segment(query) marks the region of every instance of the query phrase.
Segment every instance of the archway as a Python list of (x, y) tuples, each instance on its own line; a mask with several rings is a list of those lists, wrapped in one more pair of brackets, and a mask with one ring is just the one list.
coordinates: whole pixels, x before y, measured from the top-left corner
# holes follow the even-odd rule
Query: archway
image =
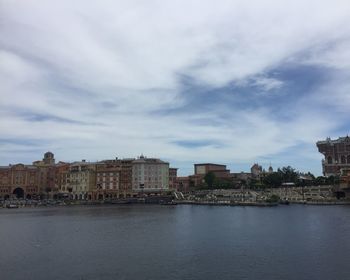
[(14, 189), (13, 194), (15, 194), (17, 198), (23, 198), (24, 196), (24, 190), (22, 188), (18, 187), (19, 188)]

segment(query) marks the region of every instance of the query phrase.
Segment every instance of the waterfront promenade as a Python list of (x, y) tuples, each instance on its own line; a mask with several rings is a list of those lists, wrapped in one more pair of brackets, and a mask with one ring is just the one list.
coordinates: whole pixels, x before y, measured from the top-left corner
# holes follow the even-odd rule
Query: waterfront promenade
[(223, 206), (254, 206), (267, 207), (276, 206), (280, 204), (295, 204), (318, 205), (346, 205), (350, 204), (350, 200), (345, 198), (341, 199), (337, 199), (334, 195), (330, 186), (315, 186), (304, 188), (299, 187), (289, 188), (272, 188), (261, 191), (246, 189), (226, 189), (204, 190), (195, 191), (190, 193), (184, 194), (180, 192), (174, 192), (170, 195), (146, 196), (121, 199), (82, 200), (56, 199), (31, 200), (29, 199), (10, 199), (0, 201), (0, 207), (6, 208), (56, 206), (92, 205), (127, 204), (153, 204), (172, 205), (181, 204), (200, 205)]

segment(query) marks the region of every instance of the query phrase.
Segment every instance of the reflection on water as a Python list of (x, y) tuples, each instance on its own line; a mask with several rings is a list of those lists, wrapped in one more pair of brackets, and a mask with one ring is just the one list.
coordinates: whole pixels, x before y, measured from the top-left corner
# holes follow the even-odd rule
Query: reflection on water
[(215, 279), (350, 279), (350, 272), (348, 268), (350, 260), (350, 206), (311, 206), (295, 205), (270, 208), (191, 206), (184, 205), (172, 206), (127, 205), (125, 206), (106, 206), (21, 209), (0, 209), (0, 279)]

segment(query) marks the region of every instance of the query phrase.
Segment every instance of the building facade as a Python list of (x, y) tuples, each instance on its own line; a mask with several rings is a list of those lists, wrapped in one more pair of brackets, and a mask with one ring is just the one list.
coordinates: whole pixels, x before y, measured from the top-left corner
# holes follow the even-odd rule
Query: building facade
[(69, 193), (70, 187), (70, 163), (60, 162), (55, 166), (55, 189), (59, 190), (57, 195), (60, 197), (65, 198), (71, 197), (70, 196), (70, 191)]
[(92, 163), (84, 161), (70, 163), (62, 162), (55, 163), (54, 153), (46, 152), (42, 160), (36, 161), (31, 165), (18, 164), (0, 167), (0, 199), (21, 198), (61, 198), (79, 200), (113, 199), (135, 197), (141, 193), (146, 194), (162, 193), (171, 189), (176, 189), (177, 180), (177, 168), (169, 169), (169, 163), (153, 158), (147, 158), (142, 156), (137, 159), (133, 158), (106, 160)]
[(121, 189), (120, 190), (121, 182), (121, 161), (116, 159), (117, 160), (107, 160), (100, 162), (96, 163), (96, 185), (93, 194), (92, 199), (96, 200), (97, 199), (111, 199), (120, 197)]
[(322, 167), (324, 176), (340, 176), (343, 169), (350, 169), (350, 136), (340, 137), (334, 140), (328, 138), (324, 141), (318, 141), (316, 144), (320, 153), (324, 154), (324, 158), (322, 161)]
[(133, 164), (134, 159), (127, 158), (121, 160), (121, 172), (120, 177), (121, 175), (120, 184), (120, 197), (129, 197), (133, 196), (132, 181)]
[(188, 176), (183, 176), (181, 177), (177, 177), (177, 191), (184, 192), (182, 193), (186, 193), (190, 191), (190, 177)]
[(175, 168), (169, 168), (169, 189), (172, 190), (176, 190), (178, 189), (177, 174), (177, 170), (179, 169)]
[(199, 164), (194, 164), (194, 175), (205, 175), (209, 172), (213, 172), (216, 176), (221, 178), (224, 177), (229, 177), (230, 175), (230, 170), (227, 169), (225, 165), (209, 163), (201, 163)]
[(95, 189), (96, 185), (96, 165), (92, 163), (89, 163), (84, 160), (81, 162), (76, 162), (71, 164), (69, 170), (69, 184), (68, 191), (71, 195), (71, 199), (81, 200), (85, 200), (92, 199), (92, 194)]
[(38, 183), (39, 191), (41, 196), (49, 196), (57, 193), (58, 191), (59, 190), (55, 188), (55, 179), (56, 173), (55, 175), (56, 169), (54, 155), (52, 152), (46, 152), (44, 155), (43, 159), (38, 161), (33, 162), (33, 166), (37, 167), (39, 173), (38, 176)]
[(23, 198), (32, 198), (37, 197), (39, 193), (38, 182), (39, 175), (38, 168), (34, 166), (30, 165), (19, 164), (15, 164), (0, 168), (0, 198), (7, 199), (12, 197)]
[(132, 162), (132, 188), (134, 192), (139, 193), (159, 193), (164, 192), (169, 190), (169, 163), (163, 161), (159, 159), (151, 158), (147, 158), (142, 155), (140, 157)]
[(251, 168), (251, 172), (252, 178), (257, 179), (259, 179), (263, 172), (262, 166), (256, 163), (255, 162)]

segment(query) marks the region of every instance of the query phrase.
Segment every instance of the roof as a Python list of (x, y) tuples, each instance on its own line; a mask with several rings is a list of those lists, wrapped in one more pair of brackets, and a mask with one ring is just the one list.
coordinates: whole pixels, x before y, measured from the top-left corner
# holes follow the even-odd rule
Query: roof
[(344, 137), (340, 137), (337, 139), (332, 140), (330, 137), (326, 138), (326, 140), (317, 141), (316, 143), (317, 145), (322, 144), (336, 144), (340, 143), (349, 142), (350, 144), (350, 138), (348, 135)]
[(226, 168), (226, 165), (222, 164), (207, 163), (200, 163), (196, 164), (193, 165), (197, 166), (208, 165), (221, 166), (225, 166)]
[(170, 164), (167, 162), (163, 161), (159, 159), (153, 158), (140, 158), (133, 160), (133, 163), (145, 163), (150, 164), (154, 163), (159, 164)]

